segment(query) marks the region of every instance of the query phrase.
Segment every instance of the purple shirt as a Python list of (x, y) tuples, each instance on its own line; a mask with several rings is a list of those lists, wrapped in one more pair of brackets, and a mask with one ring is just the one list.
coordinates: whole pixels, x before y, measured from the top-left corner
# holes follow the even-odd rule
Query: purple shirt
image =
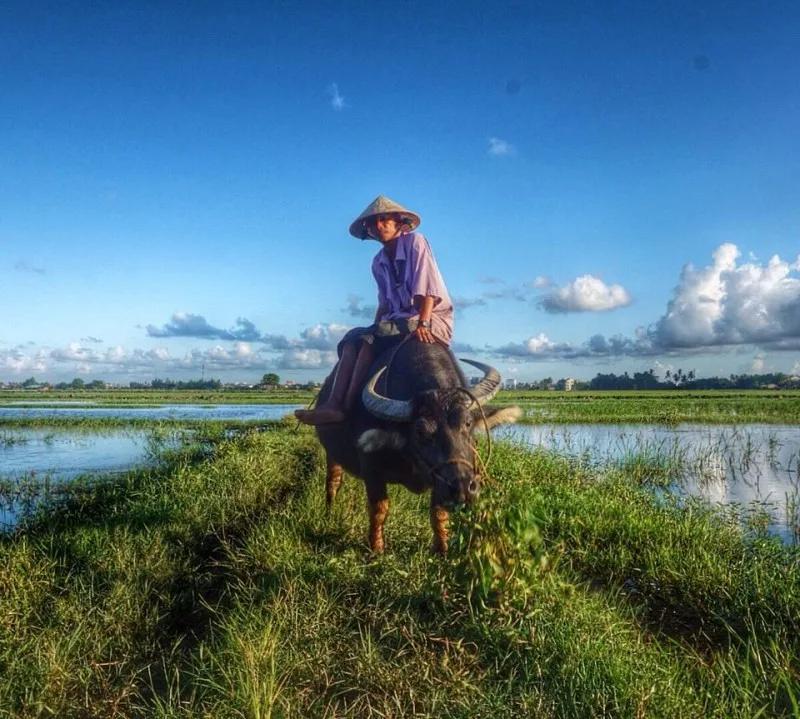
[(397, 282), (392, 272), (390, 256), (382, 248), (373, 259), (372, 269), (378, 288), (378, 301), (380, 306), (388, 309), (377, 319), (382, 320), (392, 320), (418, 317), (419, 312), (412, 302), (415, 295), (435, 297), (431, 321), (431, 333), (446, 344), (450, 343), (453, 326), (453, 310), (452, 303), (426, 238), (418, 232), (400, 234), (396, 240), (394, 263)]

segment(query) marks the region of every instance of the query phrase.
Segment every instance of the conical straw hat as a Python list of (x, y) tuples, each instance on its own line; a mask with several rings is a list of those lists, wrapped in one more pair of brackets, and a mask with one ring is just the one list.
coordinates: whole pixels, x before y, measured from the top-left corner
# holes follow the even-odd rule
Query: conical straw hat
[(372, 217), (384, 214), (394, 213), (400, 215), (400, 222), (407, 227), (407, 231), (415, 229), (421, 222), (420, 216), (390, 199), (380, 194), (359, 216), (350, 226), (349, 231), (352, 236), (362, 240), (370, 238), (367, 231), (367, 221)]

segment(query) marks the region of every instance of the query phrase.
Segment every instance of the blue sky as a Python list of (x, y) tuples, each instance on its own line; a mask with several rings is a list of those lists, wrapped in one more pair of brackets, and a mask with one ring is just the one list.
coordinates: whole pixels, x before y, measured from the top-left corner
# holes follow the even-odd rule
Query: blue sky
[(322, 378), (333, 365), (335, 344), (349, 326), (368, 323), (376, 302), (369, 262), (379, 245), (350, 238), (346, 227), (378, 193), (417, 211), (457, 308), (453, 342), (460, 355), (492, 362), (504, 376), (522, 380), (681, 368), (703, 375), (800, 370), (800, 6), (795, 2), (384, 2), (31, 2), (0, 5), (0, 283), (4, 299), (0, 325), (0, 380), (96, 378), (117, 382), (152, 378), (254, 380), (271, 371), (298, 381)]

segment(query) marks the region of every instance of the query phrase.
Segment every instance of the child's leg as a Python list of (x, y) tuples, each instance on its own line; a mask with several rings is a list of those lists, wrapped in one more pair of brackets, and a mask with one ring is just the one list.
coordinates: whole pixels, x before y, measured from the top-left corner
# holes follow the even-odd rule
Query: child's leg
[(357, 343), (349, 342), (342, 347), (342, 354), (336, 366), (330, 394), (326, 401), (311, 410), (296, 410), (295, 415), (297, 419), (306, 424), (316, 425), (342, 422), (344, 418), (345, 399), (357, 361), (356, 349)]
[(357, 394), (364, 379), (372, 363), (374, 356), (373, 344), (364, 341), (361, 345), (352, 373), (350, 381), (344, 400), (344, 410), (348, 413), (352, 408)]

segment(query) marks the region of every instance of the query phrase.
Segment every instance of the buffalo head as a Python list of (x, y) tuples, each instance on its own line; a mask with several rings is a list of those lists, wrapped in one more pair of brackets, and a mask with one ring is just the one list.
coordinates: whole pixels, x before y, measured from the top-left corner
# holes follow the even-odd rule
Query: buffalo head
[(377, 393), (376, 384), (385, 368), (378, 370), (365, 387), (361, 397), (365, 407), (376, 418), (398, 423), (395, 430), (373, 429), (364, 433), (358, 442), (362, 450), (394, 449), (408, 452), (418, 472), (428, 477), (432, 487), (434, 504), (446, 507), (476, 499), (481, 487), (473, 436), (475, 428), (488, 429), (498, 424), (516, 421), (520, 414), (519, 407), (491, 408), (484, 407), (498, 391), (501, 379), (499, 373), (492, 367), (476, 361), (462, 360), (483, 371), (485, 376), (473, 388), (449, 387), (422, 391), (408, 401), (388, 398)]

